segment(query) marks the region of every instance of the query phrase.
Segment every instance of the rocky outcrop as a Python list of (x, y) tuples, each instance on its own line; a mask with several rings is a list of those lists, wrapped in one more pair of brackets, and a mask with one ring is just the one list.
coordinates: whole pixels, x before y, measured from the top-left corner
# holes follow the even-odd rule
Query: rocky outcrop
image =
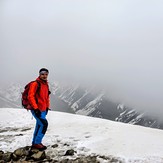
[(49, 161), (47, 155), (46, 157), (45, 151), (40, 151), (37, 149), (31, 149), (31, 147), (27, 146), (22, 148), (17, 149), (13, 152), (8, 152), (4, 153), (3, 151), (0, 151), (0, 163), (13, 162), (31, 162), (40, 161), (46, 159), (46, 161)]
[[(59, 159), (53, 158), (52, 158), (46, 154), (46, 151), (40, 151), (37, 149), (31, 149), (31, 147), (27, 146), (25, 147), (19, 148), (17, 149), (13, 152), (6, 152), (0, 151), (0, 163), (8, 163), (6, 162), (15, 163), (31, 163), (35, 162), (40, 163), (50, 163), (48, 162), (55, 163), (100, 163), (101, 161), (102, 160), (108, 163), (122, 163), (124, 162), (119, 159), (118, 159), (111, 157), (102, 156), (96, 155), (80, 156), (76, 155), (77, 156), (73, 157), (75, 155), (76, 151), (72, 149), (66, 150), (64, 155), (59, 157), (57, 158)], [(57, 144), (50, 146), (50, 150), (56, 150), (57, 146)]]

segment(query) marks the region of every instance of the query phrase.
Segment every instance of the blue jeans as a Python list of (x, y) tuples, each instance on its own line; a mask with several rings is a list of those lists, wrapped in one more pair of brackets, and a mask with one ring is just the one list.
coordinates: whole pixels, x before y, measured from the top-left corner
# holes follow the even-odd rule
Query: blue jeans
[(48, 124), (48, 120), (47, 122), (46, 116), (47, 112), (45, 111), (41, 112), (41, 113), (40, 117), (37, 117), (34, 111), (35, 110), (31, 110), (32, 115), (33, 115), (36, 120), (36, 124), (33, 136), (33, 139), (32, 144), (39, 144), (41, 143), (44, 136), (47, 130)]

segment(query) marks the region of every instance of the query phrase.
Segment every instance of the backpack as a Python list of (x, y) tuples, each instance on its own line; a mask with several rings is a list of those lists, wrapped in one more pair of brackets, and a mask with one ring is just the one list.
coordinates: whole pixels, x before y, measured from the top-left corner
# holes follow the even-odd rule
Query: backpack
[(24, 88), (24, 92), (22, 92), (22, 98), (21, 99), (22, 103), (22, 107), (28, 110), (31, 110), (32, 108), (32, 107), (29, 102), (28, 98), (28, 94), (31, 83), (36, 82), (37, 82), (38, 87), (37, 85), (36, 95), (39, 91), (40, 89), (40, 83), (37, 81), (32, 81), (28, 83)]

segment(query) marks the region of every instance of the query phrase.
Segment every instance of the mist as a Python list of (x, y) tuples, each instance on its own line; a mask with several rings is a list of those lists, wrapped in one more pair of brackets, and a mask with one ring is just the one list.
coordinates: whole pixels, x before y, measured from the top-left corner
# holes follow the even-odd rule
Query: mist
[(39, 69), (43, 67), (48, 68), (50, 72), (49, 77), (49, 81), (63, 81), (69, 83), (79, 83), (85, 85), (95, 85), (100, 88), (105, 90), (109, 97), (120, 102), (125, 104), (138, 110), (142, 110), (151, 114), (158, 116), (163, 114), (162, 108), (163, 104), (162, 96), (163, 90), (163, 45), (163, 11), (162, 9), (163, 1), (159, 0), (139, 0), (135, 1), (129, 0), (104, 0), (100, 1), (96, 0), (56, 0), (52, 1), (48, 0), (23, 0), (25, 1), (17, 0), (1, 0), (0, 3), (0, 60), (1, 78), (0, 83), (2, 87), (12, 82), (28, 82), (37, 78)]

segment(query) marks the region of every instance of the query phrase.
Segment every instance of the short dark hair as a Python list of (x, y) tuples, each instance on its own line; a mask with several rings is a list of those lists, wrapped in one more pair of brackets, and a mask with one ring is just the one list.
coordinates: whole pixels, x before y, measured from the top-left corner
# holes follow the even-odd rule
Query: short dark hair
[(48, 69), (44, 68), (42, 68), (39, 70), (39, 74), (40, 73), (44, 71), (48, 73), (49, 73)]

